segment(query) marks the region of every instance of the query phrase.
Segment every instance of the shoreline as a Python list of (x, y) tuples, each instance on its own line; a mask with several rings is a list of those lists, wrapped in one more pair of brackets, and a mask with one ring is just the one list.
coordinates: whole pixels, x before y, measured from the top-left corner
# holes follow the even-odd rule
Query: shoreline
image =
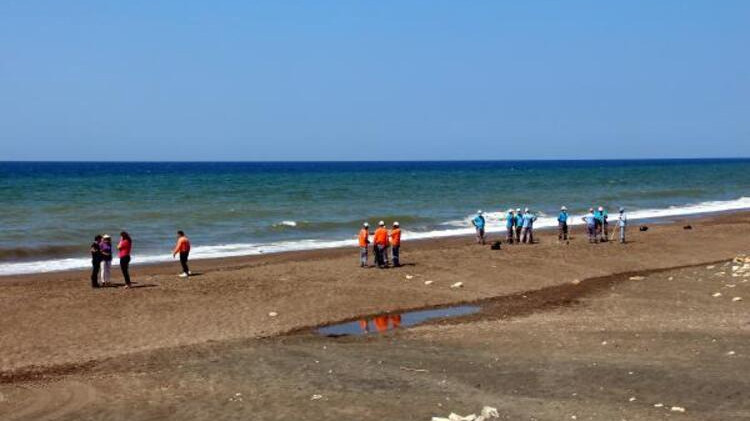
[[(322, 253), (342, 253), (356, 248), (356, 239), (351, 238), (352, 245), (314, 248), (297, 250), (284, 250), (265, 253), (230, 256), (198, 258), (191, 257), (190, 262), (191, 267), (197, 262), (206, 264), (212, 267), (218, 267), (225, 263), (231, 266), (250, 264), (255, 260), (273, 256), (289, 255), (306, 259), (308, 254), (315, 258), (320, 258)], [(645, 224), (667, 225), (683, 221), (698, 220), (736, 214), (750, 213), (750, 207), (741, 209), (732, 209), (682, 215), (638, 218), (628, 218), (630, 236), (638, 225)], [(69, 274), (80, 276), (91, 272), (89, 267), (13, 274), (0, 274), (0, 284), (8, 279), (32, 278), (44, 275), (56, 276)], [(409, 239), (403, 239), (401, 243), (418, 246), (424, 243), (444, 239), (474, 239), (474, 234), (451, 234), (432, 237)], [(176, 267), (180, 263), (176, 258), (171, 261), (162, 261), (139, 263), (135, 260), (130, 266), (131, 270), (136, 269), (162, 269), (172, 266)], [(504, 227), (500, 230), (487, 230), (486, 242), (501, 240), (504, 246), (508, 244), (505, 241), (505, 231)], [(556, 232), (557, 226), (546, 226), (533, 229), (535, 233)], [(584, 230), (583, 224), (575, 218), (576, 222), (570, 224), (570, 233)], [(610, 232), (617, 230), (616, 223), (616, 214), (611, 214)], [(116, 257), (112, 265), (113, 275), (120, 274)], [(33, 262), (5, 262), (9, 263), (35, 263)], [(334, 242), (341, 242), (346, 240), (330, 240)], [(585, 232), (580, 232), (580, 236), (585, 236)]]

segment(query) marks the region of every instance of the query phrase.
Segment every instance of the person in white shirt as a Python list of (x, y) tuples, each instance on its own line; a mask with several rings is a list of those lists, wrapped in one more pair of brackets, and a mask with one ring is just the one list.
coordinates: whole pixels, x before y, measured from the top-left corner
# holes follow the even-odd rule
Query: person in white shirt
[(626, 216), (624, 208), (621, 207), (619, 210), (618, 224), (620, 233), (620, 243), (625, 243), (625, 234), (627, 222), (627, 216)]

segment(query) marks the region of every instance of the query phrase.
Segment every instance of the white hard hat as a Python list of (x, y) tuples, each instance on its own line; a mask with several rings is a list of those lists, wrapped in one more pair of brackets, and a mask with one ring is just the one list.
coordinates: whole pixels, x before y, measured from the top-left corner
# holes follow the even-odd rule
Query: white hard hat
[(567, 208), (566, 206), (562, 206), (561, 209), (562, 210), (564, 211), (568, 209)]
[(622, 207), (620, 207), (619, 210), (619, 212), (623, 212), (626, 210)]
[(511, 212), (513, 212), (513, 210), (514, 209), (510, 208), (508, 210), (509, 214)]
[(516, 208), (516, 212), (521, 212), (521, 208)]
[(393, 226), (400, 226), (399, 222), (395, 221), (394, 223), (393, 221)]
[(111, 239), (110, 235), (106, 234), (105, 233), (102, 237), (102, 239)]
[(379, 221), (378, 225), (380, 226), (384, 226), (385, 225), (384, 221), (380, 220), (382, 221)]
[(369, 223), (368, 222), (364, 222), (363, 225), (363, 227), (369, 227)]
[(529, 212), (529, 208), (525, 208), (524, 212)]
[(480, 215), (484, 212), (482, 210), (478, 210), (477, 213), (478, 214)]
[(600, 211), (601, 211), (605, 209), (601, 206), (599, 206), (598, 209)]

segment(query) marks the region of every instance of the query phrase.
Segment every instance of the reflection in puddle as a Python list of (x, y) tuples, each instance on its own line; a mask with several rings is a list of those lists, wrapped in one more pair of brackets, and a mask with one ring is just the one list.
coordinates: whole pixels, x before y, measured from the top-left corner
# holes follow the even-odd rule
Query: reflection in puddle
[(463, 305), (436, 309), (415, 311), (398, 314), (387, 314), (381, 315), (368, 319), (326, 326), (318, 329), (318, 333), (325, 336), (361, 335), (369, 333), (381, 333), (401, 327), (407, 327), (416, 325), (432, 319), (456, 317), (475, 313), (480, 310), (480, 306), (475, 306)]

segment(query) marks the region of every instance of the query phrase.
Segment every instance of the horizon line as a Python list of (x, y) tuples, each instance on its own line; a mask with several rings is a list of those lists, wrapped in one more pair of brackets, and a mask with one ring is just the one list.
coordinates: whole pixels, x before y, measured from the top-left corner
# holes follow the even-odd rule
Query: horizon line
[(465, 163), (473, 162), (480, 163), (503, 162), (580, 162), (603, 161), (613, 162), (634, 161), (702, 161), (711, 160), (734, 161), (749, 160), (750, 156), (746, 157), (688, 157), (634, 158), (549, 158), (491, 159), (428, 159), (424, 160), (406, 159), (378, 160), (95, 160), (41, 160), (31, 159), (9, 160), (0, 160), (0, 163), (260, 163), (379, 163), (415, 163), (442, 163), (446, 162)]

